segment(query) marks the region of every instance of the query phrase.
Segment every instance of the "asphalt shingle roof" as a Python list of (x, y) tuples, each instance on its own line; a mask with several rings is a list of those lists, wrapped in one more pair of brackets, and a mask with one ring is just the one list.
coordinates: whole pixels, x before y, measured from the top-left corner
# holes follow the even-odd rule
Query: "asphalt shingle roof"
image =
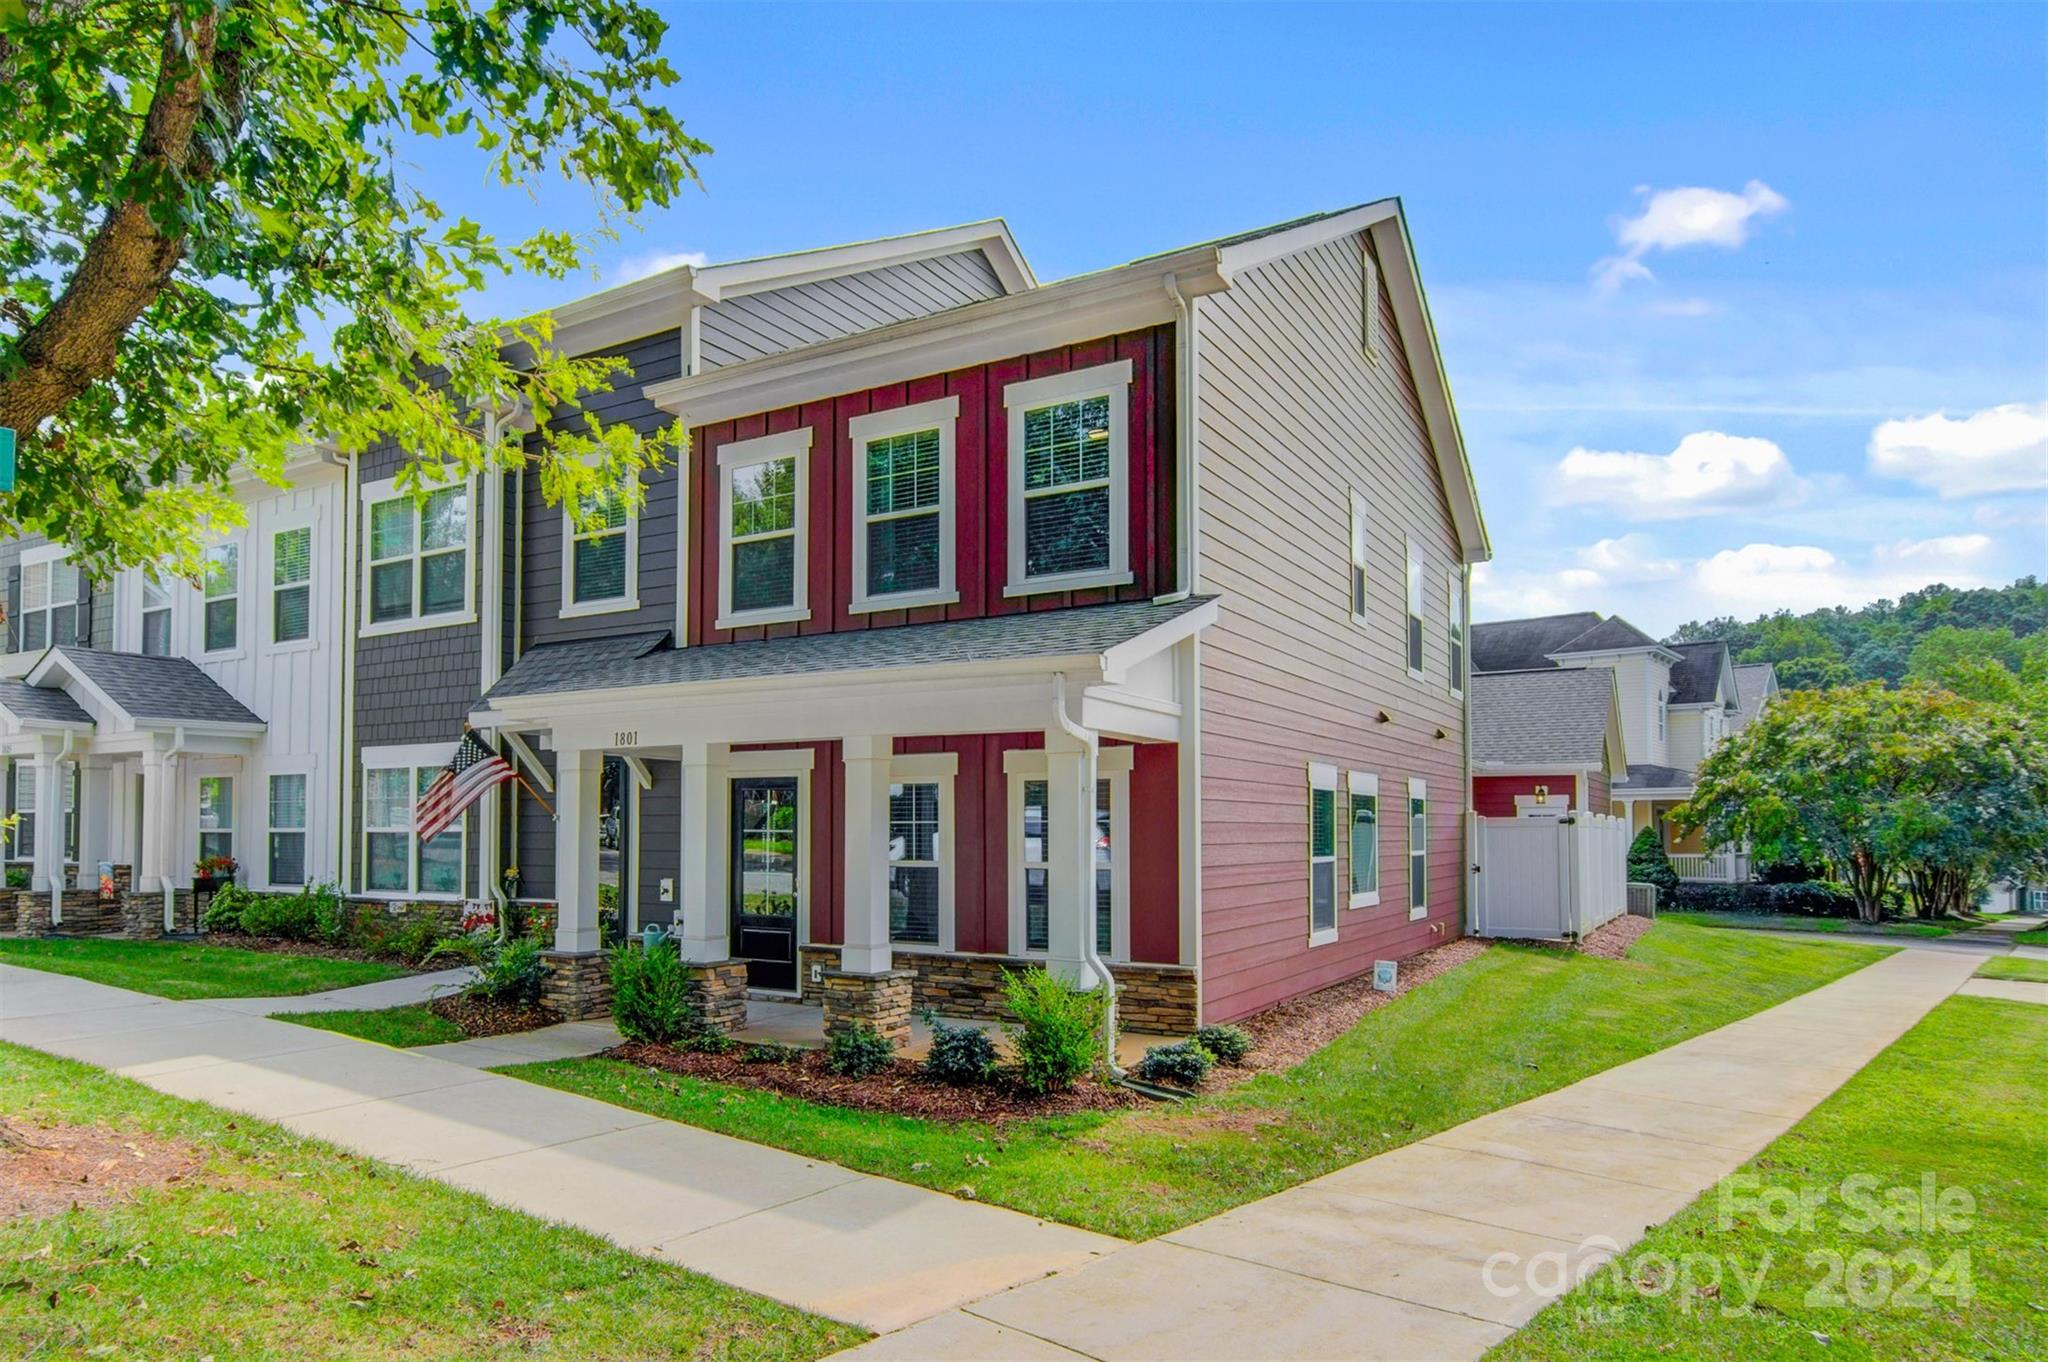
[(1775, 678), (1774, 664), (1769, 663), (1739, 665), (1734, 668), (1741, 718), (1745, 725), (1756, 717), (1768, 697)]
[(540, 646), (521, 657), (484, 697), (485, 702), (505, 697), (944, 664), (1097, 654), (1202, 607), (1215, 598), (1203, 595), (1168, 604), (1136, 602), (859, 631), (676, 648), (667, 633), (643, 633)]
[(1611, 616), (1552, 651), (1570, 653), (1618, 650), (1653, 646), (1656, 641), (1642, 631), (1618, 616)]
[[(1697, 704), (1710, 703), (1716, 699), (1721, 670), (1727, 651), (1725, 641), (1714, 641), (1666, 645), (1682, 659), (1672, 669), (1672, 690), (1670, 701), (1675, 704)], [(1718, 696), (1724, 702), (1734, 697)]]
[(1695, 773), (1689, 770), (1651, 764), (1630, 763), (1626, 778), (1613, 786), (1613, 793), (1626, 796), (1633, 790), (1650, 789), (1685, 788), (1695, 785)]
[(1474, 626), (1472, 632), (1472, 669), (1477, 672), (1498, 672), (1553, 667), (1548, 655), (1561, 651), (1563, 645), (1599, 624), (1601, 617), (1595, 612), (1588, 611), (1556, 616), (1481, 623)]
[(56, 651), (119, 707), (135, 718), (168, 722), (261, 724), (265, 721), (244, 706), (189, 659), (65, 647)]
[(0, 707), (21, 720), (92, 725), (91, 717), (62, 689), (34, 687), (18, 679), (0, 679)]
[(1614, 690), (1613, 672), (1606, 668), (1552, 668), (1476, 674), (1470, 678), (1471, 693), (1473, 758), (1475, 762), (1520, 765), (1560, 764), (1575, 767), (1602, 765)]

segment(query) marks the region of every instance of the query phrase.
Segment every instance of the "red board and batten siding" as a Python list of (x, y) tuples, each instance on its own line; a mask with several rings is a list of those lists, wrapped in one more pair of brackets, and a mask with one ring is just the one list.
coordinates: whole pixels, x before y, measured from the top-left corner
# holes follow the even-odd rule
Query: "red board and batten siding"
[[(1518, 812), (1516, 796), (1534, 796), (1539, 785), (1546, 788), (1550, 801), (1572, 809), (1580, 808), (1576, 798), (1577, 776), (1570, 772), (1544, 775), (1475, 775), (1473, 782), (1473, 807), (1475, 812), (1485, 817), (1516, 817)], [(1590, 806), (1596, 811), (1604, 811), (1604, 800)]]
[[(1200, 464), (1202, 589), (1222, 594), (1221, 616), (1202, 644), (1202, 988), (1204, 1021), (1225, 1021), (1366, 971), (1376, 958), (1398, 958), (1461, 935), (1466, 886), (1463, 706), (1448, 685), (1447, 574), (1459, 561), (1458, 544), (1390, 307), (1380, 308), (1380, 360), (1368, 363), (1360, 344), (1361, 241), (1353, 237), (1246, 271), (1230, 292), (1202, 300)], [(1348, 848), (1338, 836), (1338, 941), (1309, 947), (1308, 766), (1329, 763), (1342, 771), (1375, 773), (1380, 793), (1380, 904), (1354, 911), (1345, 907)], [(1406, 800), (1411, 776), (1428, 782), (1428, 916), (1410, 922)], [(1406, 540), (1413, 537), (1424, 557), (1425, 679), (1407, 675), (1404, 652)], [(1348, 595), (1350, 494), (1355, 488), (1369, 503), (1368, 623), (1351, 620)]]
[[(1042, 748), (1043, 734), (1019, 733), (896, 738), (893, 748), (897, 754), (954, 753), (959, 761), (953, 784), (953, 845), (946, 850), (955, 871), (955, 950), (999, 955), (1009, 952), (1009, 848), (1011, 813), (1003, 757), (1008, 750)], [(1178, 747), (1167, 744), (1137, 745), (1130, 785), (1130, 939), (1133, 961), (1179, 964)], [(808, 944), (837, 944), (844, 940), (844, 785), (839, 742), (816, 742), (751, 745), (734, 749), (805, 748), (812, 750)]]
[[(689, 461), (692, 491), (689, 641), (694, 644), (854, 630), (1148, 598), (1173, 589), (1175, 546), (1173, 328), (1160, 326), (821, 400), (695, 429)], [(1134, 582), (1119, 588), (1007, 598), (1007, 418), (1002, 389), (1011, 383), (1122, 360), (1132, 361), (1129, 426), (1130, 550)], [(855, 452), (847, 429), (851, 417), (947, 397), (960, 398), (955, 444), (957, 605), (853, 614), (852, 541)], [(808, 621), (771, 626), (717, 631), (720, 563), (718, 450), (727, 443), (805, 427), (813, 428), (808, 475)]]

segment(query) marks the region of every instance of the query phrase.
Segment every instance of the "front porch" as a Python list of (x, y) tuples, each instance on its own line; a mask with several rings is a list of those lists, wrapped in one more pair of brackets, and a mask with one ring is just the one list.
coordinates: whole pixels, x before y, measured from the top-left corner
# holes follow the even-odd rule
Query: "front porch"
[(1690, 794), (1689, 790), (1671, 797), (1615, 799), (1613, 806), (1616, 814), (1627, 818), (1631, 838), (1647, 827), (1654, 827), (1680, 881), (1714, 883), (1745, 883), (1752, 877), (1753, 867), (1746, 848), (1708, 846), (1699, 832), (1682, 833), (1668, 817)]

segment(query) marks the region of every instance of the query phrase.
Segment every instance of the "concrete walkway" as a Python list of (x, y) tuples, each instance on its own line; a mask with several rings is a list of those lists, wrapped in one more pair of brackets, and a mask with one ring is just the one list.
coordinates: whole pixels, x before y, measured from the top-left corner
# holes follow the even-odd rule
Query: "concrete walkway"
[(1475, 1358), (1527, 1321), (1558, 1292), (1556, 1273), (1518, 1271), (1536, 1254), (1549, 1254), (1574, 1271), (1624, 1250), (1774, 1140), (1967, 980), (1983, 954), (1909, 948), (1842, 979), (1738, 1022), (1166, 1236), (974, 1303), (844, 1354), (865, 1359), (1056, 1359)]
[(0, 1039), (101, 1066), (166, 1092), (265, 1119), (481, 1194), (501, 1205), (590, 1230), (619, 1244), (819, 1313), (884, 1332), (1124, 1247), (1117, 1240), (872, 1176), (423, 1055), (248, 1014), (256, 1001), (271, 1011), (280, 1000), (178, 1003), (51, 973), (0, 965)]
[(1972, 979), (1959, 988), (1961, 994), (2043, 1005), (2048, 1005), (2048, 983), (2031, 981), (1988, 979)]
[(474, 975), (474, 969), (466, 967), (415, 975), (317, 993), (263, 998), (211, 999), (212, 1007), (258, 1017), (283, 1012), (313, 1012), (371, 1010), (421, 1003), (458, 990)]

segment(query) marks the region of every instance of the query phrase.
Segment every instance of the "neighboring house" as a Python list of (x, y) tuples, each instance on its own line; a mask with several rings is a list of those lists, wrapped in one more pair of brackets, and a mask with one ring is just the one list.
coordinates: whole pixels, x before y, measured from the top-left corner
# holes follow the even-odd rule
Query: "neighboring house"
[[(912, 996), (953, 1013), (997, 1013), (1001, 968), (1039, 960), (1076, 979), (1118, 976), (1127, 1026), (1160, 1031), (1239, 1016), (1460, 934), (1464, 895), (1466, 576), (1487, 544), (1398, 205), (1388, 200), (1041, 286), (985, 227), (978, 298), (919, 287), (927, 315), (840, 317), (836, 336), (777, 331), (763, 321), (874, 272), (869, 250), (968, 252), (960, 240), (915, 238), (676, 275), (662, 303), (608, 294), (560, 314), (572, 348), (615, 347), (636, 365), (606, 415), (651, 423), (683, 417), (692, 445), (675, 466), (645, 475), (645, 506), (576, 535), (533, 488), (483, 489), (461, 542), (506, 569), (450, 598), (441, 630), (365, 618), (354, 706), (368, 799), (360, 839), (368, 892), (469, 894), (516, 866), (518, 897), (556, 906), (556, 998), (581, 1010), (600, 985), (600, 913), (616, 904), (618, 929), (672, 923), (714, 1009), (747, 986), (824, 1001), (828, 1016), (902, 1020)], [(408, 792), (445, 755), (464, 717), (496, 736), (554, 808), (515, 790), (446, 850), (405, 845)]]
[(1472, 807), (1485, 817), (1554, 817), (1571, 812), (1606, 813), (1610, 808), (1610, 789), (1628, 773), (1619, 694), (1610, 668), (1550, 668), (1474, 673), (1470, 680), (1473, 762)]
[[(1475, 625), (1473, 667), (1480, 673), (1526, 672), (1550, 669), (1602, 669), (1612, 674), (1628, 761), (1624, 778), (1614, 781), (1608, 792), (1607, 810), (1628, 819), (1632, 830), (1657, 827), (1682, 879), (1737, 880), (1749, 878), (1748, 858), (1739, 849), (1707, 847), (1696, 834), (1683, 835), (1667, 821), (1669, 812), (1692, 795), (1699, 766), (1718, 743), (1755, 717), (1778, 689), (1770, 666), (1736, 668), (1724, 641), (1662, 644), (1619, 617), (1581, 612)], [(1747, 673), (1752, 693), (1742, 691), (1743, 672)]]
[(1996, 913), (2016, 913), (2039, 914), (2048, 913), (2048, 883), (2037, 881), (1998, 881), (1988, 886), (1980, 903), (1981, 910)]
[(203, 582), (155, 582), (140, 568), (121, 572), (109, 583), (85, 583), (63, 547), (21, 540), (0, 549), (6, 575), (9, 651), (0, 672), (0, 755), (7, 762), (7, 809), (18, 817), (7, 859), (30, 866), (35, 889), (70, 880), (90, 886), (102, 862), (129, 868), (136, 888), (158, 893), (187, 887), (201, 855), (233, 856), (243, 885), (283, 889), (340, 878), (339, 802), (343, 777), (339, 692), (347, 638), (342, 615), (346, 462), (331, 448), (304, 445), (288, 457), (285, 489), (247, 477), (233, 483), (246, 523), (210, 537)]

